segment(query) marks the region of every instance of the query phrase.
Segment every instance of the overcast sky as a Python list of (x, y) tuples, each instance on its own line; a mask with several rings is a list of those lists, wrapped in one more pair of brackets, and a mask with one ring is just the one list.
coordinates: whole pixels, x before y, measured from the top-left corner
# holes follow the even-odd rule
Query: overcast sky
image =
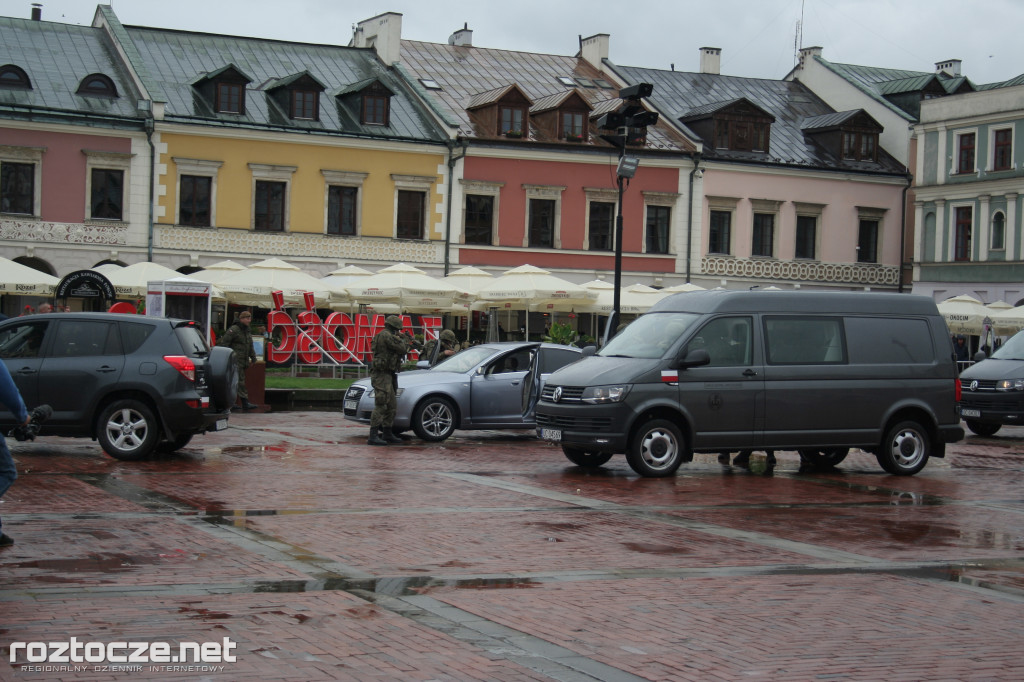
[[(823, 57), (834, 62), (931, 72), (939, 60), (962, 59), (962, 73), (978, 84), (1003, 81), (1024, 73), (1024, 42), (1019, 35), (1024, 23), (1024, 0), (650, 0), (643, 2), (520, 0), (512, 4), (483, 0), (144, 0), (110, 0), (123, 24), (347, 46), (354, 23), (390, 11), (403, 13), (403, 38), (445, 43), (452, 32), (468, 23), (475, 46), (566, 55), (577, 52), (580, 38), (607, 32), (611, 37), (610, 59), (620, 65), (699, 71), (699, 47), (722, 48), (721, 73), (727, 75), (780, 79), (793, 67), (797, 25), (803, 15), (801, 45), (823, 47)], [(44, 20), (90, 25), (98, 3), (93, 0), (41, 0)], [(31, 0), (0, 0), (0, 16), (31, 17)]]

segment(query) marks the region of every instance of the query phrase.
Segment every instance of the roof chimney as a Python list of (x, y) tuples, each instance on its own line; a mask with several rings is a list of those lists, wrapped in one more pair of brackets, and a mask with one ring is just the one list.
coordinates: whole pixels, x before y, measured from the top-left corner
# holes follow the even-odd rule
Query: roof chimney
[(936, 63), (936, 73), (940, 74), (944, 73), (949, 76), (958, 77), (961, 75), (961, 60), (957, 59), (951, 59)]
[(468, 23), (464, 23), (463, 29), (456, 30), (448, 39), (448, 45), (472, 47), (472, 30), (468, 29)]
[(604, 69), (603, 61), (609, 58), (610, 38), (610, 34), (599, 33), (581, 40), (581, 55), (583, 59), (598, 69)]
[(384, 63), (390, 65), (400, 61), (400, 49), (402, 22), (402, 13), (388, 12), (360, 22), (356, 26), (349, 47), (373, 48)]
[(721, 49), (712, 47), (700, 47), (700, 73), (718, 75), (720, 74), (720, 61)]
[(799, 64), (802, 68), (807, 61), (813, 57), (821, 57), (823, 50), (823, 48), (819, 46), (813, 46), (811, 47), (801, 48), (799, 51)]
[(41, 21), (42, 5), (41, 3), (32, 3), (31, 20), (36, 21)]

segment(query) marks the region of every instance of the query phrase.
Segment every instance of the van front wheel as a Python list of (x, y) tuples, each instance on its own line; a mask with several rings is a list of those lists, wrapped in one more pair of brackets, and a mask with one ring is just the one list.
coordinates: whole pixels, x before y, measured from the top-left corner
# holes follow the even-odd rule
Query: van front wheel
[(905, 421), (896, 424), (889, 428), (877, 456), (880, 465), (889, 473), (895, 475), (913, 475), (923, 469), (929, 458), (931, 446), (930, 439), (927, 431), (922, 425), (915, 421)]
[(597, 468), (608, 462), (612, 458), (613, 454), (592, 451), (588, 451), (583, 449), (562, 445), (564, 455), (575, 465), (585, 468)]
[(631, 440), (626, 457), (629, 465), (637, 474), (646, 477), (666, 477), (674, 474), (684, 460), (685, 444), (682, 434), (678, 427), (670, 421), (661, 419), (653, 419), (641, 425)]

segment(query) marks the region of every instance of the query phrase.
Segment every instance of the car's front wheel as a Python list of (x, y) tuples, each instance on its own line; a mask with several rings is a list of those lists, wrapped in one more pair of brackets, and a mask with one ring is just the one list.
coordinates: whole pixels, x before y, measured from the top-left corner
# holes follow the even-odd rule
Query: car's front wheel
[(646, 477), (666, 477), (675, 473), (686, 458), (684, 438), (679, 428), (672, 422), (664, 419), (652, 419), (641, 425), (630, 441), (627, 453), (627, 463), (637, 473)]
[(928, 432), (922, 425), (915, 421), (905, 421), (896, 424), (889, 428), (876, 456), (880, 465), (890, 474), (899, 475), (912, 475), (924, 468), (930, 456), (931, 444)]
[(160, 427), (151, 409), (143, 402), (133, 399), (122, 399), (111, 402), (101, 412), (98, 419), (97, 438), (103, 450), (115, 459), (131, 461), (147, 458), (156, 448), (160, 438)]
[(581, 467), (588, 468), (596, 468), (601, 466), (610, 460), (614, 456), (610, 453), (594, 452), (564, 445), (562, 447), (564, 455), (574, 464)]
[(417, 406), (412, 416), (412, 426), (417, 436), (426, 441), (435, 442), (442, 441), (450, 437), (456, 428), (456, 409), (453, 403), (447, 398), (440, 396), (434, 396), (426, 399)]
[(966, 425), (974, 434), (985, 437), (993, 435), (1000, 430), (1002, 424), (994, 423), (981, 422), (973, 420), (965, 420)]
[(849, 452), (849, 448), (827, 448), (825, 449), (801, 449), (798, 451), (803, 464), (818, 469), (826, 469), (834, 467), (841, 463), (847, 456)]

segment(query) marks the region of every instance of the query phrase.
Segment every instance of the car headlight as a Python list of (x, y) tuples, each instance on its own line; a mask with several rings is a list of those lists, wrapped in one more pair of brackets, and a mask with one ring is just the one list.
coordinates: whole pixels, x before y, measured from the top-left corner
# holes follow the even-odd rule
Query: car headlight
[(1002, 380), (997, 382), (996, 387), (997, 390), (1010, 391), (1020, 391), (1024, 390), (1024, 379), (1009, 379), (1007, 380)]
[[(372, 388), (366, 393), (366, 397), (371, 398), (375, 397), (375, 392)], [(400, 397), (403, 393), (405, 389), (403, 388), (398, 388), (396, 392), (396, 397)]]
[(615, 403), (624, 400), (629, 391), (630, 385), (627, 384), (623, 385), (599, 386), (589, 387), (585, 388), (581, 396), (581, 402), (592, 404)]

